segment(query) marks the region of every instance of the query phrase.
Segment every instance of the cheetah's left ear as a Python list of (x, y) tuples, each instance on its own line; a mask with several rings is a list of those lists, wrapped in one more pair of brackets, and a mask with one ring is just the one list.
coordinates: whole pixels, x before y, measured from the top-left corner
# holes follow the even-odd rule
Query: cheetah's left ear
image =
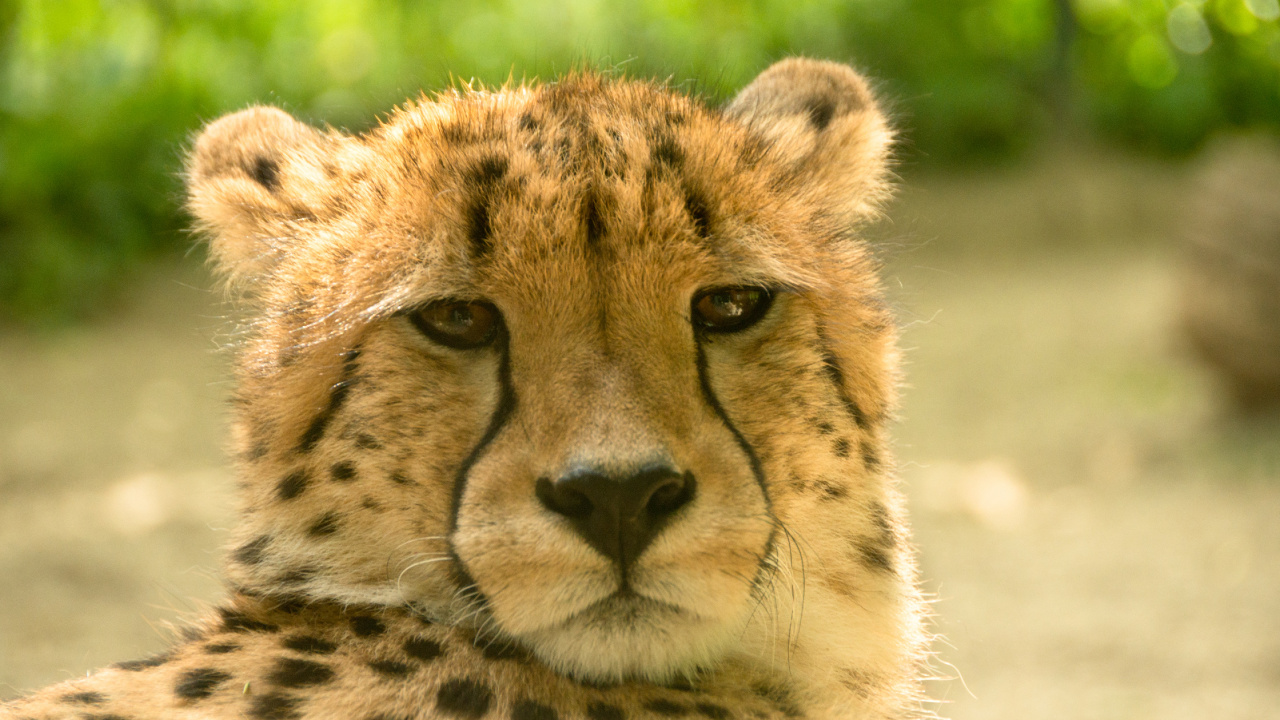
[(206, 126), (195, 141), (187, 163), (188, 208), (209, 240), (211, 260), (234, 287), (250, 288), (333, 212), (333, 196), (342, 190), (338, 179), (344, 170), (357, 163), (350, 138), (334, 131), (324, 132), (307, 125), (276, 108), (258, 106), (227, 115)]
[(775, 63), (744, 88), (726, 109), (726, 113), (772, 141), (775, 150), (792, 162), (798, 175), (800, 189), (810, 195), (814, 203), (853, 222), (873, 216), (890, 194), (888, 171), (893, 134), (865, 79), (847, 65), (794, 57)]

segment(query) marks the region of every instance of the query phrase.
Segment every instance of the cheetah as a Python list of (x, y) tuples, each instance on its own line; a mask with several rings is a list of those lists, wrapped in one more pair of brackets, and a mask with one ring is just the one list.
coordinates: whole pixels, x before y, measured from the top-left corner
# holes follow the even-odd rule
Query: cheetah
[(720, 109), (660, 84), (580, 69), (554, 82), (465, 87), (408, 102), (362, 136), (313, 128), (272, 107), (249, 108), (208, 124), (194, 142), (186, 170), (189, 206), (218, 272), (248, 317), (237, 353), (232, 447), (237, 465), (239, 511), (224, 564), (228, 596), (158, 656), (129, 661), (0, 705), (6, 719), (481, 720), (846, 719), (922, 717), (928, 636), (914, 558), (886, 436), (899, 379), (895, 329), (863, 231), (888, 198), (893, 134), (865, 79), (845, 64), (790, 58), (773, 65)]

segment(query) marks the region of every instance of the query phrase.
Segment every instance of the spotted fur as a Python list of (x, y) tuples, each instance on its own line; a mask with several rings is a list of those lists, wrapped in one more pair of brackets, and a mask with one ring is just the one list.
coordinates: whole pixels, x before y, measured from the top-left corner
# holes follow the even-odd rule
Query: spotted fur
[[(897, 361), (892, 319), (881, 300), (874, 260), (857, 233), (884, 201), (891, 134), (864, 80), (844, 65), (796, 59), (775, 64), (721, 110), (656, 85), (581, 72), (546, 85), (461, 90), (409, 103), (364, 136), (314, 130), (273, 108), (252, 108), (213, 122), (197, 139), (188, 167), (190, 203), (217, 266), (253, 316), (239, 355), (234, 434), (241, 481), (241, 519), (226, 557), (229, 600), (164, 655), (121, 665), (2, 706), (0, 716), (21, 718), (130, 718), (630, 720), (634, 718), (900, 718), (920, 714), (921, 600), (884, 429), (894, 405)], [(674, 513), (625, 573), (535, 498), (535, 483), (585, 466), (622, 474), (660, 460), (696, 486), (696, 494)], [(409, 320), (415, 310), (440, 299), (489, 302), (502, 316), (492, 342), (474, 349), (444, 348)], [(690, 313), (696, 292), (726, 286), (767, 286), (774, 301), (760, 321), (740, 333), (701, 331)]]

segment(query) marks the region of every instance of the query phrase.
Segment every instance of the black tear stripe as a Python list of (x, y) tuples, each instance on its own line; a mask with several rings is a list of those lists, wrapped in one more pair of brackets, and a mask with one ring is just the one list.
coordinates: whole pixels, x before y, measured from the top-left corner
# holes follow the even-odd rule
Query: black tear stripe
[(459, 467), (452, 490), (448, 537), (453, 579), (460, 587), (465, 598), (476, 601), (481, 607), (487, 607), (487, 600), (479, 590), (453, 544), (453, 536), (457, 528), (459, 511), (469, 472), (512, 415), (517, 405), (517, 399), (511, 378), (509, 340), (505, 325), (499, 331), (493, 347), (499, 354), (498, 378), (500, 390), (499, 402), (482, 437)]
[(297, 451), (304, 454), (312, 451), (323, 436), (329, 424), (348, 398), (350, 389), (355, 383), (361, 349), (357, 347), (343, 354), (344, 360), (342, 376), (331, 388), (328, 404), (311, 422), (299, 443)]
[(758, 565), (756, 576), (753, 580), (753, 587), (760, 585), (766, 572), (766, 561), (773, 553), (780, 524), (773, 512), (773, 505), (762, 464), (754, 449), (729, 418), (723, 406), (718, 399), (711, 385), (705, 351), (702, 342), (695, 334), (696, 364), (700, 385), (705, 401), (730, 432), (748, 459), (754, 477), (761, 491), (766, 504), (766, 513), (771, 521), (771, 529)]
[(868, 420), (864, 411), (849, 395), (845, 386), (843, 371), (838, 358), (830, 347), (828, 338), (823, 328), (819, 325), (816, 329), (820, 344), (820, 350), (827, 375), (835, 386), (839, 399), (856, 426), (860, 429), (864, 430), (868, 428)]

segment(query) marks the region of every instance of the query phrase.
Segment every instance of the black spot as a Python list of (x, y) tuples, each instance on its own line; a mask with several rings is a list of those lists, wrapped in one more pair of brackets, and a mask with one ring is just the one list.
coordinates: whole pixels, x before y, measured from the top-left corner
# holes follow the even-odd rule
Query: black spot
[(335, 644), (313, 636), (305, 635), (288, 637), (282, 641), (282, 646), (290, 650), (309, 654), (326, 655), (333, 652), (338, 648)]
[(203, 649), (206, 653), (213, 654), (225, 654), (233, 652), (241, 648), (240, 644), (233, 643), (216, 643), (204, 646)]
[(651, 160), (654, 165), (678, 170), (684, 162), (684, 154), (680, 147), (670, 138), (663, 138), (652, 147)]
[(255, 159), (254, 164), (249, 173), (252, 179), (268, 190), (274, 192), (278, 186), (278, 174), (279, 170), (278, 163), (273, 159), (264, 156), (260, 156)]
[[(864, 428), (868, 425), (866, 415), (859, 405), (849, 396), (844, 382), (843, 371), (835, 354), (830, 349), (824, 348), (823, 353), (824, 368), (835, 387), (843, 405), (855, 424), (860, 428)], [(825, 343), (825, 335), (822, 339)]]
[(890, 521), (889, 514), (884, 505), (879, 502), (873, 502), (870, 506), (870, 514), (873, 522), (881, 534), (881, 543), (888, 545), (892, 545), (895, 541), (895, 531)]
[(540, 126), (537, 120), (530, 113), (523, 113), (519, 119), (519, 129), (526, 131), (534, 131), (538, 130)]
[(819, 479), (814, 482), (814, 487), (823, 493), (826, 499), (835, 500), (841, 499), (847, 496), (848, 492), (846, 487), (838, 482), (827, 479)]
[(489, 198), (485, 196), (473, 200), (468, 212), (469, 236), (477, 254), (482, 255), (488, 252), (489, 246), (488, 240), (490, 233)]
[(408, 664), (391, 660), (378, 660), (367, 663), (369, 667), (385, 677), (392, 678), (402, 678), (413, 672), (415, 668)]
[(692, 692), (694, 688), (691, 682), (686, 678), (676, 678), (663, 685), (667, 688), (684, 692)]
[(511, 716), (511, 720), (558, 720), (558, 713), (551, 707), (526, 699), (518, 702), (512, 707)]
[(874, 471), (879, 469), (881, 465), (881, 461), (875, 448), (868, 440), (864, 439), (860, 444), (860, 450), (865, 467), (869, 470)]
[(441, 137), (448, 143), (452, 145), (475, 142), (476, 134), (473, 128), (458, 122), (453, 122), (442, 126), (440, 130)]
[(835, 430), (834, 426), (828, 422), (821, 422), (816, 425), (820, 433), (826, 435), (833, 433)]
[(622, 709), (613, 705), (598, 703), (593, 703), (587, 707), (587, 714), (590, 720), (625, 720), (626, 715)]
[(703, 238), (709, 237), (711, 230), (711, 213), (705, 197), (694, 189), (685, 187), (685, 208), (693, 224), (696, 234)]
[(317, 572), (316, 568), (304, 567), (287, 572), (279, 578), (279, 582), (283, 585), (297, 585), (302, 584), (314, 577)]
[(130, 718), (112, 713), (103, 714), (93, 713), (85, 713), (80, 716), (81, 720), (131, 720)]
[(332, 479), (337, 482), (350, 482), (356, 478), (356, 468), (353, 462), (348, 461), (345, 461), (334, 464), (330, 469), (330, 474)]
[(760, 683), (752, 686), (756, 694), (768, 700), (786, 716), (792, 718), (798, 718), (803, 717), (803, 713), (795, 702), (790, 691), (786, 687), (765, 683)]
[(332, 512), (328, 512), (314, 521), (309, 527), (307, 531), (308, 535), (312, 537), (326, 537), (332, 535), (338, 531), (340, 516), (336, 513)]
[(472, 242), (473, 248), (477, 255), (482, 255), (488, 252), (491, 229), (490, 209), (496, 184), (505, 175), (508, 165), (507, 158), (491, 156), (480, 161), (470, 172), (468, 180), (473, 189), (467, 212), (469, 228), (468, 234)]
[(293, 720), (300, 717), (297, 707), (301, 699), (275, 691), (253, 696), (249, 712), (250, 716), (259, 720)]
[(621, 684), (618, 681), (598, 679), (576, 678), (576, 682), (580, 685), (598, 690), (608, 690), (616, 688)]
[(687, 706), (665, 699), (660, 698), (647, 702), (644, 707), (652, 712), (669, 717), (676, 717), (688, 714), (690, 710)]
[(370, 716), (365, 720), (416, 720), (419, 716), (415, 715), (413, 716), (385, 714), (379, 714)]
[(172, 657), (169, 653), (164, 653), (143, 659), (120, 662), (115, 665), (116, 668), (127, 671), (135, 672), (150, 668), (158, 667), (168, 662)]
[(406, 475), (401, 472), (393, 472), (388, 478), (394, 483), (402, 485), (406, 485), (410, 483), (410, 479)]
[(517, 645), (508, 641), (476, 637), (472, 639), (474, 647), (480, 650), (486, 659), (502, 661), (523, 661), (528, 659), (528, 654), (524, 649)]
[(868, 541), (858, 545), (858, 550), (865, 565), (872, 569), (892, 573), (893, 569), (892, 563), (886, 550), (873, 541)]
[(582, 222), (586, 235), (587, 246), (596, 246), (604, 237), (607, 229), (602, 215), (600, 199), (597, 190), (591, 189), (586, 192), (583, 198), (581, 208)]
[(706, 703), (698, 703), (695, 707), (700, 714), (713, 720), (725, 720), (730, 717), (731, 713), (725, 708), (716, 704)]
[(841, 438), (836, 440), (833, 446), (833, 451), (836, 456), (842, 458), (846, 458), (849, 456), (850, 446), (849, 440), (845, 438)]
[(441, 684), (437, 694), (437, 709), (450, 716), (472, 720), (477, 720), (486, 714), (492, 701), (492, 691), (485, 685), (469, 679), (453, 679)]
[(211, 668), (197, 668), (183, 673), (175, 687), (175, 695), (188, 701), (206, 698), (212, 695), (217, 686), (229, 679), (231, 674)]
[(809, 120), (816, 130), (821, 131), (825, 129), (830, 123), (834, 116), (836, 111), (835, 103), (829, 98), (812, 98), (807, 104), (807, 111), (809, 116)]
[(499, 180), (506, 174), (508, 167), (508, 161), (505, 157), (491, 156), (483, 159), (474, 167), (471, 177), (471, 181), (481, 185), (491, 184)]
[(386, 629), (384, 623), (374, 617), (366, 616), (355, 616), (350, 619), (350, 624), (353, 632), (360, 637), (375, 637), (381, 635)]
[[(301, 596), (289, 594), (289, 595), (272, 596), (266, 599), (272, 604), (271, 609), (277, 612), (288, 614), (295, 614), (299, 612), (309, 604), (307, 599)], [(296, 574), (302, 574), (305, 579), (315, 572), (307, 568), (303, 568), (287, 575), (286, 577)]]
[(277, 497), (281, 500), (289, 500), (297, 497), (306, 489), (309, 483), (309, 477), (307, 471), (303, 469), (299, 469), (289, 474), (278, 483), (277, 488)]
[(430, 661), (440, 656), (443, 652), (442, 646), (437, 642), (424, 638), (409, 638), (403, 645), (403, 649), (409, 656), (422, 661)]
[(356, 437), (355, 443), (360, 449), (369, 450), (376, 450), (381, 449), (381, 445), (376, 438), (368, 434), (361, 434)]
[(309, 453), (316, 445), (323, 436), (334, 415), (340, 410), (349, 394), (350, 388), (356, 383), (355, 374), (358, 369), (359, 348), (344, 352), (344, 365), (342, 378), (331, 388), (329, 400), (325, 408), (312, 420), (299, 443), (298, 449), (299, 453)]
[(106, 701), (106, 697), (102, 693), (91, 691), (86, 691), (65, 695), (60, 698), (63, 702), (79, 704), (94, 705), (100, 705)]
[(272, 672), (267, 677), (267, 682), (285, 687), (292, 688), (310, 687), (324, 684), (334, 680), (334, 671), (326, 665), (312, 661), (293, 658), (278, 658)]
[(219, 612), (221, 616), (224, 631), (233, 632), (257, 632), (274, 633), (280, 629), (277, 625), (256, 620), (241, 612), (225, 608), (220, 608)]
[(268, 535), (261, 535), (236, 549), (233, 554), (233, 558), (242, 564), (249, 565), (256, 565), (262, 562), (265, 549), (272, 538)]

